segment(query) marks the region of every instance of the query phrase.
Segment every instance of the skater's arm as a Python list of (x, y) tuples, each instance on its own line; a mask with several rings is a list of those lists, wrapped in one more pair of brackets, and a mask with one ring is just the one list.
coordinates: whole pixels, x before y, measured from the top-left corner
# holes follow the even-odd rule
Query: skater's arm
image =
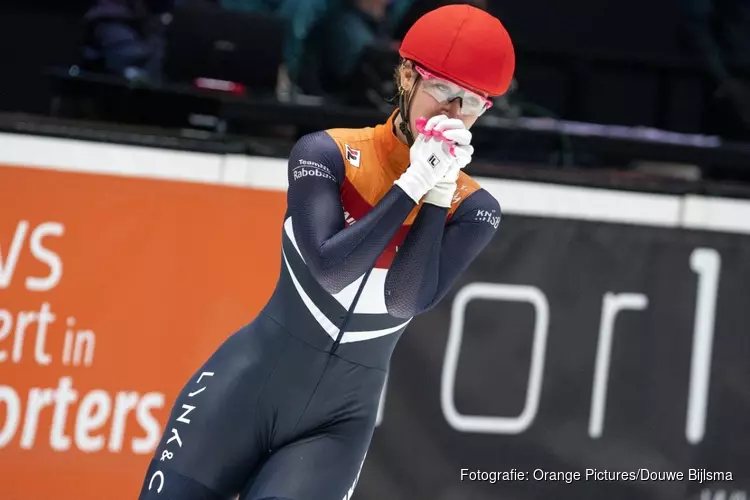
[(395, 186), (379, 201), (375, 207), (353, 225), (346, 227), (340, 189), (345, 177), (345, 164), (338, 146), (327, 132), (318, 132), (302, 137), (295, 146), (290, 156), (288, 172), (289, 187), (287, 195), (288, 213), (292, 219), (294, 237), (303, 258), (318, 281), (330, 293), (337, 293), (356, 280), (373, 267), (376, 261), (416, 205), (399, 187)]
[(444, 297), (456, 279), (471, 263), (487, 245), (497, 230), (501, 214), (498, 201), (486, 191), (479, 189), (463, 201), (447, 224), (446, 220), (448, 209), (424, 203), (403, 244), (399, 249), (386, 278), (385, 289), (385, 300), (389, 313), (397, 317), (408, 318), (431, 309)]

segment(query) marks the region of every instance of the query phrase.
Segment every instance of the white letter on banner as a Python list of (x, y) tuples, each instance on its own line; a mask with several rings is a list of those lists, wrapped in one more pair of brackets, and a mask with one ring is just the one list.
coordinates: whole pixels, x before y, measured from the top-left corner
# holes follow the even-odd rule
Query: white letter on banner
[[(441, 393), (441, 407), (447, 421), (454, 429), (465, 432), (471, 432), (505, 434), (518, 434), (526, 430), (534, 420), (538, 409), (542, 386), (549, 319), (549, 307), (546, 297), (542, 291), (537, 288), (529, 286), (486, 283), (472, 283), (461, 289), (457, 294), (453, 302), (450, 328), (442, 374)], [(476, 299), (529, 303), (533, 305), (535, 310), (535, 319), (534, 334), (530, 368), (525, 405), (521, 414), (515, 417), (507, 417), (471, 415), (462, 415), (457, 411), (454, 399), (455, 381), (463, 333), (466, 308), (469, 302)]]
[(718, 293), (719, 278), (721, 263), (720, 255), (715, 249), (699, 248), (692, 252), (690, 264), (692, 270), (698, 274), (698, 286), (694, 326), (690, 380), (686, 426), (686, 437), (691, 444), (697, 444), (702, 440), (705, 430), (706, 411), (708, 402), (715, 319), (715, 312)]
[(64, 228), (62, 224), (55, 222), (45, 222), (33, 230), (30, 243), (32, 253), (37, 260), (44, 263), (49, 267), (50, 271), (49, 275), (43, 278), (33, 277), (28, 277), (26, 281), (26, 286), (29, 291), (49, 291), (58, 285), (61, 279), (63, 271), (63, 265), (61, 257), (56, 253), (43, 246), (42, 242), (44, 238), (51, 235), (59, 237), (64, 234)]
[(620, 310), (644, 310), (648, 304), (648, 298), (642, 294), (617, 294), (609, 292), (604, 295), (599, 332), (599, 338), (595, 366), (590, 414), (589, 434), (593, 439), (601, 436), (603, 428), (612, 344), (615, 323)]

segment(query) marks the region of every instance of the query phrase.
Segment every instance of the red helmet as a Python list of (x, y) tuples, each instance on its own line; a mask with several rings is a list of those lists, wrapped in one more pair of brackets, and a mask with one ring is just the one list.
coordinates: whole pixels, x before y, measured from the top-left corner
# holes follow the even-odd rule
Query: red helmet
[(515, 54), (510, 36), (500, 21), (489, 13), (469, 5), (448, 5), (429, 12), (417, 20), (404, 37), (399, 52), (402, 58), (411, 60), (432, 72), (465, 87), (495, 96), (504, 94), (510, 86), (515, 68)]

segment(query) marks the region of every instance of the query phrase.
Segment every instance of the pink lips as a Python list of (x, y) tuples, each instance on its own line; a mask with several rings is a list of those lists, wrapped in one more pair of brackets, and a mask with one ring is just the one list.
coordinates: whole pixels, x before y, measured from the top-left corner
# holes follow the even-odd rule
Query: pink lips
[(451, 144), (449, 150), (449, 151), (452, 156), (456, 156), (455, 153), (455, 143), (443, 136), (442, 132), (436, 130), (426, 131), (425, 129), (428, 119), (424, 117), (416, 119), (416, 127), (418, 132), (428, 137), (432, 137), (444, 142), (447, 142)]

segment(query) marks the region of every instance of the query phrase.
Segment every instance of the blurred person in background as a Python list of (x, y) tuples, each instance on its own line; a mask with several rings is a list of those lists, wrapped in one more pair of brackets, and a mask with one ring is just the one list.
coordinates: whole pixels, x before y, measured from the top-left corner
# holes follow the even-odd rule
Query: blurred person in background
[(279, 93), (286, 93), (291, 92), (290, 88), (296, 84), (300, 77), (300, 62), (303, 52), (303, 47), (308, 43), (311, 30), (322, 19), (334, 12), (344, 0), (218, 0), (218, 4), (224, 9), (245, 12), (259, 12), (275, 14), (288, 22), (289, 30), (286, 36), (284, 48), (284, 63), (279, 70)]
[(434, 308), (495, 235), (501, 218), (499, 202), (463, 171), (473, 157), (471, 126), (491, 105), (489, 97), (505, 93), (515, 71), (515, 55), (511, 39), (500, 21), (481, 10), (463, 5), (433, 10), (418, 20), (404, 37), (395, 74), (399, 92), (399, 106), (383, 124), (361, 129), (329, 129), (303, 136), (291, 151), (288, 168), (287, 212), (283, 221), (281, 269), (277, 285), (264, 309), (248, 324), (229, 337), (185, 385), (174, 404), (162, 438), (143, 480), (140, 500), (226, 500), (238, 494), (241, 500), (348, 500), (352, 496), (375, 429), (377, 413), (393, 350), (412, 318)]
[[(683, 39), (691, 50), (699, 57), (712, 77), (715, 87), (713, 107), (714, 117), (717, 123), (713, 126), (723, 135), (750, 138), (750, 0), (682, 0), (684, 15), (682, 29)], [(739, 67), (745, 69), (739, 75), (735, 69)]]
[(85, 29), (81, 66), (85, 70), (122, 76), (132, 80), (144, 80), (159, 81), (162, 76), (162, 67), (164, 52), (164, 35), (169, 19), (166, 15), (182, 0), (97, 0), (84, 16)]
[(391, 81), (390, 74), (393, 63), (389, 61), (389, 73), (383, 74), (378, 63), (379, 55), (397, 62), (399, 41), (394, 38), (394, 30), (414, 0), (343, 0), (342, 8), (332, 13), (315, 26), (305, 47), (298, 83), (304, 93), (334, 98), (346, 104), (370, 104), (367, 94), (369, 89)]

